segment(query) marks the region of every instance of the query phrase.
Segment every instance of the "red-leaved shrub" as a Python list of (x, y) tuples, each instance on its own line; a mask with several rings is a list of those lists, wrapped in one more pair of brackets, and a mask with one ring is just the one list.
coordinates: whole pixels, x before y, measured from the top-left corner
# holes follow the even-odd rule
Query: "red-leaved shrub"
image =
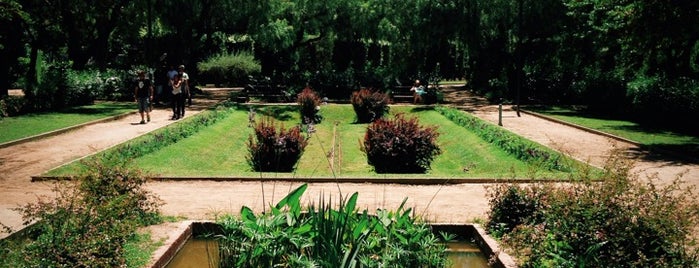
[(389, 112), (389, 107), (390, 99), (387, 94), (373, 90), (364, 88), (360, 90), (353, 92), (351, 98), (351, 102), (357, 117), (357, 122), (362, 123), (367, 123), (372, 122), (382, 117)]
[(318, 114), (321, 102), (320, 98), (315, 91), (308, 87), (306, 87), (297, 96), (297, 102), (300, 108), (300, 113), (302, 121), (305, 125), (311, 123), (316, 124), (320, 123), (321, 119), (320, 115)]
[(301, 156), (307, 144), (307, 138), (303, 136), (300, 127), (297, 126), (289, 129), (284, 129), (283, 124), (278, 131), (270, 117), (257, 123), (254, 129), (255, 135), (250, 135), (248, 139), (248, 149), (249, 153), (247, 160), (254, 171), (263, 172), (288, 172), (292, 171), (296, 163)]
[(420, 126), (417, 118), (406, 119), (402, 114), (397, 114), (393, 120), (379, 119), (369, 125), (361, 149), (367, 155), (368, 163), (373, 166), (377, 173), (423, 173), (430, 168), (430, 165), (434, 158), (442, 152), (436, 143), (436, 139), (439, 134), (436, 130), (436, 127), (424, 127)]

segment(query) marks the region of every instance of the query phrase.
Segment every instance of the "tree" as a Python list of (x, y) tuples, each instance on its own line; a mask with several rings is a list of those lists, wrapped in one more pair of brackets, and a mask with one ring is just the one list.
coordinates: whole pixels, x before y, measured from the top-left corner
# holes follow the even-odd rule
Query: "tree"
[(2, 64), (0, 64), (0, 98), (8, 95), (8, 90), (15, 79), (12, 74), (18, 66), (18, 58), (24, 47), (23, 36), (22, 32), (23, 26), (28, 20), (28, 14), (23, 10), (21, 5), (17, 1), (11, 0), (2, 0), (0, 3), (0, 25), (5, 25), (0, 28), (0, 59), (2, 59)]

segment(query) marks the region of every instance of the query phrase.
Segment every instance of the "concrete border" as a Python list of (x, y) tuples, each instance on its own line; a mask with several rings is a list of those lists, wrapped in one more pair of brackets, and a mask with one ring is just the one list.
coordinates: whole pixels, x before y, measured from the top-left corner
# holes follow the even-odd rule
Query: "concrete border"
[[(573, 180), (564, 178), (558, 179), (509, 179), (487, 178), (431, 178), (427, 177), (417, 178), (384, 178), (350, 177), (344, 178), (322, 177), (305, 178), (299, 177), (261, 177), (257, 176), (255, 177), (152, 177), (148, 179), (151, 181), (205, 181), (228, 182), (254, 182), (261, 181), (270, 182), (274, 181), (281, 182), (325, 183), (365, 183), (388, 184), (417, 185), (444, 185), (469, 184), (516, 183), (560, 183), (573, 182)], [(73, 180), (72, 176), (32, 176), (30, 181), (35, 182)]]
[[(428, 223), (434, 232), (445, 231), (452, 233), (462, 238), (466, 237), (473, 238), (475, 242), (486, 256), (493, 267), (500, 268), (516, 268), (517, 266), (513, 257), (503, 251), (495, 239), (489, 236), (481, 226), (477, 224), (443, 223)], [(189, 220), (180, 222), (172, 237), (168, 237), (164, 244), (154, 252), (149, 263), (146, 267), (155, 268), (162, 268), (169, 264), (169, 263), (184, 245), (191, 236), (197, 235), (206, 230), (210, 231), (218, 229), (218, 224), (209, 220)]]

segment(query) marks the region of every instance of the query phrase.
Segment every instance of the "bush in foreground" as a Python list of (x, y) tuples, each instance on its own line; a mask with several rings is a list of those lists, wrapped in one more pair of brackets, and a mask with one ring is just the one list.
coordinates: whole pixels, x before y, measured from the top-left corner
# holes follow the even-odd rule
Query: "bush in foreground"
[(23, 258), (7, 258), (20, 263), (8, 264), (9, 266), (26, 267), (122, 267), (126, 266), (125, 245), (135, 234), (136, 229), (140, 226), (155, 223), (160, 220), (158, 210), (160, 203), (159, 199), (147, 191), (141, 188), (146, 180), (140, 172), (128, 169), (125, 164), (107, 164), (95, 162), (88, 164), (88, 172), (80, 176), (76, 183), (60, 183), (54, 188), (55, 198), (43, 198), (34, 204), (29, 204), (16, 210), (21, 213), (26, 224), (33, 223), (28, 243), (20, 247)]
[(303, 136), (300, 127), (296, 126), (287, 130), (282, 126), (277, 130), (271, 118), (266, 118), (254, 126), (254, 136), (251, 134), (248, 139), (248, 150), (249, 154), (247, 160), (254, 171), (261, 172), (291, 172), (301, 156), (308, 142), (306, 137)]
[(388, 95), (384, 93), (369, 89), (364, 88), (360, 90), (353, 92), (351, 98), (351, 102), (357, 117), (357, 122), (362, 123), (367, 123), (372, 122), (382, 117), (389, 112), (389, 108), (390, 99)]
[(696, 196), (691, 189), (683, 188), (679, 180), (662, 187), (656, 186), (654, 180), (642, 181), (628, 173), (630, 164), (612, 161), (603, 182), (586, 182), (557, 186), (540, 184), (529, 187), (517, 185), (502, 185), (491, 188), (489, 232), (502, 237), (503, 243), (514, 250), (523, 267), (699, 267), (699, 256), (694, 231), (699, 221), (699, 206), (696, 202)]
[(421, 127), (416, 117), (406, 119), (403, 114), (399, 114), (392, 120), (380, 119), (369, 125), (367, 129), (361, 149), (367, 155), (368, 163), (373, 166), (377, 173), (423, 173), (430, 168), (430, 165), (434, 158), (442, 152), (436, 143), (436, 139), (439, 135), (435, 127)]

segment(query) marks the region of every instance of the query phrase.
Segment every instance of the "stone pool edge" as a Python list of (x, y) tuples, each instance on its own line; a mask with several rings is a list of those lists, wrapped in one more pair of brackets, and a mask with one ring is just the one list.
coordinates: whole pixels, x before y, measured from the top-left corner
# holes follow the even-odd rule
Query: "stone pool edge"
[[(186, 220), (178, 223), (176, 227), (168, 232), (168, 236), (163, 243), (153, 254), (149, 263), (144, 267), (155, 268), (164, 268), (172, 259), (182, 247), (189, 238), (195, 233), (195, 229), (200, 228), (205, 228), (206, 224), (210, 226), (215, 225), (215, 221), (201, 220)], [(478, 224), (442, 223), (433, 223), (429, 225), (438, 230), (455, 230), (461, 228), (467, 228), (459, 232), (467, 233), (473, 237), (483, 253), (487, 256), (493, 267), (500, 268), (517, 268), (516, 261), (509, 254), (505, 253), (495, 240), (487, 234), (483, 228)]]

